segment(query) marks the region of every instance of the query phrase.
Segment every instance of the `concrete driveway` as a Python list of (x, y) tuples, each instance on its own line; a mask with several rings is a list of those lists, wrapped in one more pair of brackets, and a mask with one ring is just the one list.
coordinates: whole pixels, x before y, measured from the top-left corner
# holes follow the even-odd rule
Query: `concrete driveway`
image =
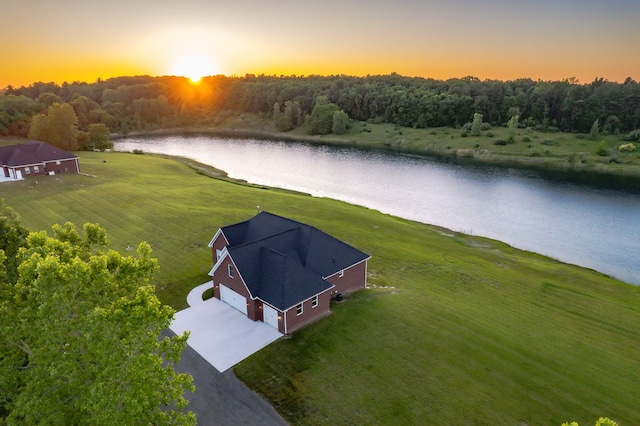
[(213, 285), (209, 282), (195, 288), (189, 295), (187, 299), (190, 307), (177, 313), (170, 327), (171, 331), (177, 334), (181, 334), (185, 331), (190, 331), (188, 345), (220, 372), (224, 372), (236, 364), (282, 336), (276, 329), (260, 321), (253, 321), (227, 304), (215, 298), (203, 301), (201, 296), (203, 291)]

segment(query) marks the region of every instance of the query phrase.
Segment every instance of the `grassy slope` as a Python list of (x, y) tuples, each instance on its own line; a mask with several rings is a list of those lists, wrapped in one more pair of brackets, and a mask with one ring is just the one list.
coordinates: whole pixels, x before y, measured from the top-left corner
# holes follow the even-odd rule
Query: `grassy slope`
[(98, 222), (108, 230), (114, 248), (123, 251), (143, 240), (150, 242), (161, 265), (157, 280), (159, 298), (178, 309), (183, 308), (188, 290), (206, 280), (211, 261), (207, 243), (219, 226), (250, 218), (256, 206), (315, 225), (370, 254), (370, 284), (378, 287), (359, 292), (333, 307), (333, 314), (287, 339), (280, 340), (236, 367), (236, 374), (268, 398), (295, 424), (366, 424), (558, 424), (569, 419), (589, 423), (604, 414), (625, 424), (639, 424), (640, 341), (640, 289), (614, 281), (597, 273), (510, 248), (502, 243), (448, 232), (335, 201), (234, 184), (208, 178), (173, 160), (145, 155), (80, 153), (82, 171), (96, 176), (66, 175), (2, 184), (0, 195), (21, 214), (24, 224), (33, 229), (49, 229), (52, 224), (69, 220), (81, 225), (85, 221)]

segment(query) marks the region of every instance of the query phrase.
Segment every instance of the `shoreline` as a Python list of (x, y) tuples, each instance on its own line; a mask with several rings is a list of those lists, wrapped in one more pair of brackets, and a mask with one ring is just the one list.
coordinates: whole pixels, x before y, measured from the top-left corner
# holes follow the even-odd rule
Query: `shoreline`
[(547, 160), (539, 158), (509, 156), (458, 149), (451, 149), (445, 152), (427, 148), (423, 149), (388, 146), (379, 146), (355, 139), (347, 141), (332, 137), (312, 136), (252, 129), (201, 127), (186, 127), (130, 132), (126, 134), (111, 134), (113, 140), (131, 137), (184, 136), (210, 136), (231, 139), (254, 139), (308, 144), (318, 146), (327, 146), (339, 148), (348, 148), (365, 151), (385, 152), (422, 158), (431, 158), (445, 163), (504, 169), (515, 169), (533, 172), (551, 180), (608, 189), (612, 189), (640, 195), (640, 170), (636, 173), (630, 171), (605, 169), (605, 167), (577, 166), (559, 158)]

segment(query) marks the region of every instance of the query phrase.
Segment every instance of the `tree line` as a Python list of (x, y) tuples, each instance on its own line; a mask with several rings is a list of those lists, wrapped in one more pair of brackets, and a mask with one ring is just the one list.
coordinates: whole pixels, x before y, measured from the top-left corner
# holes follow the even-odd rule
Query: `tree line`
[[(286, 131), (306, 123), (310, 133), (341, 132), (350, 119), (418, 128), (450, 126), (459, 127), (471, 122), (475, 114), (482, 114), (484, 121), (495, 126), (506, 125), (512, 117), (518, 116), (520, 125), (559, 130), (565, 132), (588, 133), (596, 121), (601, 132), (609, 134), (624, 134), (640, 128), (640, 84), (629, 77), (621, 84), (596, 77), (592, 83), (582, 84), (575, 80), (549, 81), (522, 79), (507, 81), (485, 80), (469, 77), (440, 80), (392, 75), (359, 77), (349, 76), (214, 76), (204, 78), (199, 85), (192, 85), (183, 77), (120, 77), (88, 83), (78, 82), (58, 84), (38, 82), (25, 87), (8, 87), (0, 97), (0, 133), (22, 136), (37, 136), (50, 116), (61, 115), (77, 130), (75, 147), (101, 148), (105, 132), (117, 133), (194, 125), (215, 125), (229, 113), (248, 112), (273, 119), (278, 129)], [(65, 113), (50, 110), (56, 105), (69, 105)]]

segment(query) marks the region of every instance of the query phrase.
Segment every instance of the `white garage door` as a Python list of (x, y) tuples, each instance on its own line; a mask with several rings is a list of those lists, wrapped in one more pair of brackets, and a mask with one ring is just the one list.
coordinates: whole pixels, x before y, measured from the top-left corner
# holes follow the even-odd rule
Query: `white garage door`
[(243, 296), (235, 292), (231, 289), (221, 284), (220, 285), (220, 296), (222, 301), (228, 304), (241, 312), (245, 315), (247, 315), (247, 311), (246, 298)]
[(278, 329), (278, 311), (268, 305), (264, 304), (263, 307), (264, 322), (269, 325), (275, 328), (276, 329)]

